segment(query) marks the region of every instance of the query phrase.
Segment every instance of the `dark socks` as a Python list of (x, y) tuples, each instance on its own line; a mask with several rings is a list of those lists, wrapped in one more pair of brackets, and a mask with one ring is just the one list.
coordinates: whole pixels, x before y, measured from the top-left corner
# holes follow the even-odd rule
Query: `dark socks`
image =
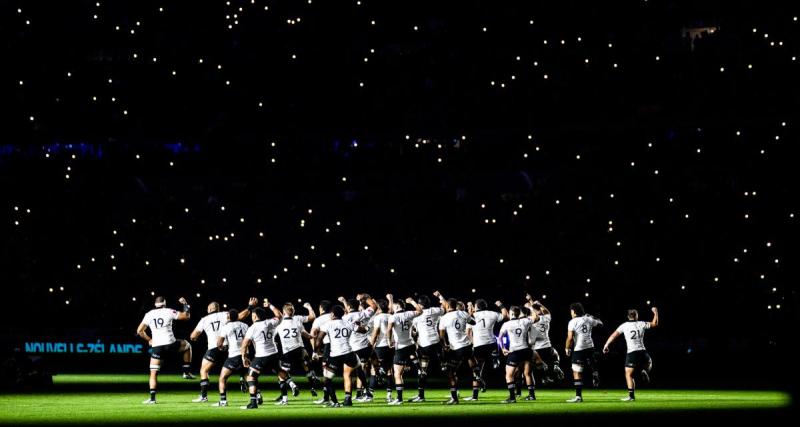
[(156, 395), (157, 391), (154, 389), (150, 389), (149, 394), (150, 392), (150, 400), (155, 401), (156, 399)]
[(403, 399), (403, 390), (404, 388), (402, 384), (396, 386), (397, 399), (400, 401), (404, 400)]
[(582, 389), (583, 385), (582, 380), (574, 380), (575, 392), (577, 397), (582, 397)]
[(533, 385), (528, 385), (527, 388), (528, 388), (528, 392), (530, 397), (534, 397), (535, 399), (535, 386)]
[(202, 397), (207, 397), (208, 389), (210, 383), (208, 379), (205, 379), (200, 381), (200, 393)]
[(628, 392), (629, 396), (631, 399), (635, 399), (635, 390), (633, 389), (628, 389)]
[(507, 383), (507, 386), (509, 394), (509, 399), (511, 400), (515, 400), (515, 392), (516, 386), (514, 382), (509, 382), (511, 383)]
[(452, 400), (458, 400), (458, 392), (457, 388), (452, 387), (450, 390)]
[(472, 392), (472, 398), (474, 399), (478, 399), (479, 393), (479, 387), (473, 387)]

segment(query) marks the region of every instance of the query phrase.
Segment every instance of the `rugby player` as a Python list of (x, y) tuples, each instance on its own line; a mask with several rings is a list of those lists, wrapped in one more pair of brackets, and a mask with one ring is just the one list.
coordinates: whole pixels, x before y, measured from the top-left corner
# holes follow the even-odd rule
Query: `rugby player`
[(621, 400), (626, 401), (635, 401), (635, 381), (633, 376), (636, 370), (640, 370), (642, 379), (645, 384), (649, 383), (649, 373), (652, 368), (652, 360), (645, 348), (644, 341), (644, 334), (646, 330), (659, 326), (659, 313), (657, 307), (652, 307), (653, 318), (650, 322), (638, 321), (638, 311), (634, 309), (628, 310), (627, 315), (628, 321), (619, 326), (610, 336), (604, 346), (603, 353), (609, 353), (609, 346), (619, 335), (623, 335), (626, 341), (627, 352), (625, 366), (625, 376), (628, 389), (628, 397)]
[(595, 362), (594, 345), (592, 338), (592, 331), (594, 327), (604, 325), (600, 320), (586, 314), (582, 304), (578, 303), (574, 303), (570, 305), (571, 320), (568, 325), (568, 333), (565, 348), (565, 355), (571, 356), (573, 376), (576, 396), (566, 402), (577, 403), (582, 402), (583, 372), (586, 368), (592, 368), (593, 380), (595, 387), (599, 385), (599, 375), (597, 363)]
[[(147, 312), (137, 329), (137, 335), (146, 341), (151, 348), (150, 365), (150, 376), (149, 381), (150, 397), (142, 404), (155, 404), (158, 380), (158, 373), (161, 367), (163, 357), (170, 353), (177, 353), (182, 355), (183, 363), (183, 378), (193, 379), (189, 370), (192, 357), (192, 346), (187, 340), (177, 340), (174, 335), (173, 328), (173, 320), (190, 320), (190, 307), (186, 299), (182, 297), (178, 300), (182, 307), (182, 312), (167, 308), (164, 296), (157, 296), (154, 303), (155, 308)], [(147, 334), (146, 329), (150, 329), (152, 337)]]

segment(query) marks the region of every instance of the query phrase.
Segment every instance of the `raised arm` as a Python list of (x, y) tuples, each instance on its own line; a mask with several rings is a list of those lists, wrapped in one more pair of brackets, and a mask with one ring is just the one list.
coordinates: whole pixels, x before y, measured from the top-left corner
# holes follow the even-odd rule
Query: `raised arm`
[(440, 291), (437, 290), (433, 292), (434, 297), (435, 296), (438, 297), (439, 302), (441, 307), (442, 308), (446, 310), (447, 309), (446, 304), (446, 298), (442, 295)]
[(547, 315), (551, 314), (549, 309), (545, 306), (538, 300), (537, 300), (533, 302), (534, 307), (535, 306), (539, 305), (537, 306), (539, 307), (541, 312), (543, 315)]
[(653, 313), (653, 319), (650, 323), (650, 327), (653, 328), (659, 326), (659, 313), (657, 308), (656, 307), (652, 307), (651, 309)]
[(415, 311), (415, 315), (418, 316), (422, 314), (423, 310), (422, 306), (419, 305), (413, 298), (409, 297), (404, 301), (409, 304), (410, 304), (414, 307)]
[(316, 314), (311, 304), (307, 302), (303, 303), (303, 307), (307, 309), (308, 313), (307, 317), (308, 322), (313, 322), (316, 318)]
[(499, 308), (504, 320), (505, 321), (509, 320), (509, 314), (508, 310), (500, 300), (495, 301), (495, 305)]
[[(245, 320), (252, 312), (252, 310), (256, 308), (258, 304), (258, 299), (254, 297), (251, 297), (248, 302), (248, 307), (245, 309), (240, 311), (237, 316), (239, 321)], [(265, 303), (266, 305), (266, 298)]]
[(609, 337), (606, 342), (603, 348), (603, 353), (608, 353), (610, 344), (621, 334), (617, 331), (614, 331)]
[(282, 320), (282, 312), (276, 307), (272, 304), (271, 304), (267, 298), (264, 298), (264, 302), (266, 306), (270, 309), (275, 317), (276, 318), (280, 320), (281, 318)]
[(181, 321), (190, 319), (190, 306), (185, 298), (181, 297), (179, 301), (182, 305), (182, 312), (178, 313), (176, 319)]
[(392, 294), (388, 294), (387, 293), (386, 298), (388, 301), (388, 308), (389, 314), (394, 314), (394, 299)]

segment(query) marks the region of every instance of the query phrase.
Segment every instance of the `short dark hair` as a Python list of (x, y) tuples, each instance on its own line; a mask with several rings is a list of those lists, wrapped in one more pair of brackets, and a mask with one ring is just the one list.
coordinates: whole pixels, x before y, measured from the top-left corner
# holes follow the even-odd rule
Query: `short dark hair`
[(488, 305), (486, 301), (483, 299), (477, 299), (475, 302), (475, 306), (477, 310), (483, 310), (487, 309)]
[(377, 304), (381, 311), (384, 313), (388, 312), (389, 307), (388, 305), (388, 301), (384, 299), (379, 299), (377, 302)]
[(344, 315), (344, 308), (340, 305), (336, 305), (332, 307), (331, 312), (334, 317), (341, 319)]
[(521, 310), (519, 306), (513, 306), (509, 308), (509, 313), (512, 317), (516, 318), (520, 317), (521, 313)]
[(574, 311), (577, 316), (581, 316), (585, 315), (585, 311), (584, 308), (581, 303), (572, 303), (570, 306), (570, 310)]
[(450, 298), (446, 301), (448, 302), (448, 306), (451, 310), (455, 310), (457, 309), (458, 301), (454, 298)]
[(322, 300), (321, 302), (320, 300), (319, 306), (321, 311), (328, 312), (330, 309), (332, 304), (331, 303), (329, 300)]
[(165, 297), (161, 296), (157, 296), (155, 299), (155, 303), (157, 304), (161, 304), (166, 302), (166, 301)]
[(430, 298), (426, 295), (420, 295), (417, 299), (417, 303), (423, 307), (424, 308), (429, 308), (431, 304)]
[(228, 311), (230, 318), (229, 316), (229, 321), (231, 322), (238, 321), (238, 317), (239, 313), (236, 309), (232, 309)]
[(253, 310), (253, 314), (255, 314), (258, 320), (265, 320), (266, 318), (266, 312), (262, 307), (258, 307)]
[(635, 309), (631, 309), (627, 310), (627, 316), (629, 320), (636, 320), (638, 317), (638, 311)]
[(536, 302), (532, 304), (532, 308), (535, 310), (540, 311), (542, 309), (542, 305), (540, 303)]
[(359, 301), (356, 299), (350, 299), (346, 301), (348, 306), (352, 311), (358, 310), (359, 306)]

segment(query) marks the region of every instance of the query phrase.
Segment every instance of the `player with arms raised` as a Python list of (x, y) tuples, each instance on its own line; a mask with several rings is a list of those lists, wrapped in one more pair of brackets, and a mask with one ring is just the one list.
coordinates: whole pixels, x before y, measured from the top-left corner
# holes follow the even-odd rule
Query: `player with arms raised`
[(619, 335), (623, 335), (626, 341), (627, 352), (625, 366), (625, 376), (628, 388), (628, 397), (621, 400), (626, 401), (635, 401), (635, 381), (633, 376), (637, 368), (641, 370), (642, 379), (645, 384), (649, 382), (649, 373), (652, 368), (652, 360), (645, 348), (644, 341), (644, 334), (646, 330), (659, 326), (659, 313), (657, 307), (652, 307), (653, 317), (651, 322), (638, 321), (638, 311), (634, 309), (629, 309), (627, 315), (628, 321), (619, 326), (611, 335), (608, 339), (603, 349), (604, 354), (609, 352), (609, 346)]
[(225, 361), (219, 377), (219, 385), (220, 401), (212, 406), (228, 406), (226, 392), (227, 380), (233, 373), (243, 374), (245, 370), (242, 357), (242, 345), (248, 326), (244, 323), (238, 320), (238, 311), (234, 309), (228, 312), (228, 322), (223, 326), (217, 339), (217, 347), (222, 349), (227, 341), (228, 345), (228, 357)]
[[(266, 302), (273, 315), (272, 319), (267, 319), (267, 312), (262, 308), (254, 308), (252, 315), (252, 325), (248, 328), (241, 346), (242, 365), (248, 369), (247, 383), (250, 396), (250, 403), (241, 409), (256, 409), (261, 402), (258, 381), (259, 376), (266, 370), (272, 370), (278, 373), (281, 389), (281, 400), (279, 404), (286, 404), (287, 388), (285, 381), (288, 374), (279, 368), (279, 353), (274, 340), (275, 328), (281, 321), (282, 314), (274, 305)], [(249, 361), (248, 352), (251, 343), (255, 349), (255, 354), (253, 360)]]
[[(488, 303), (483, 299), (477, 299), (474, 305), (468, 303), (468, 311), (475, 320), (475, 325), (468, 325), (468, 333), (472, 341), (474, 351), (474, 357), (477, 363), (477, 369), (481, 378), (485, 364), (488, 360), (492, 360), (494, 364), (499, 364), (497, 342), (494, 333), (494, 326), (509, 319), (509, 313), (501, 301), (496, 301), (495, 304), (502, 312), (488, 310)], [(478, 401), (478, 396), (479, 388), (485, 391), (485, 386), (474, 381), (472, 396), (468, 396), (463, 400), (470, 401)]]
[[(447, 301), (446, 307), (447, 311), (441, 318), (439, 324), (439, 332), (445, 354), (445, 358), (448, 368), (448, 374), (451, 396), (449, 400), (443, 403), (449, 405), (458, 404), (459, 400), (458, 395), (457, 372), (463, 361), (468, 361), (473, 358), (473, 348), (466, 331), (468, 324), (476, 324), (473, 318), (465, 311), (459, 309), (459, 302), (452, 298)], [(473, 381), (481, 382), (477, 370), (477, 364), (473, 364)]]
[(415, 310), (405, 310), (405, 305), (401, 302), (395, 302), (393, 311), (394, 313), (389, 318), (387, 330), (387, 338), (390, 347), (394, 348), (395, 352), (393, 362), (393, 369), (397, 398), (389, 402), (390, 405), (399, 405), (403, 404), (403, 399), (404, 381), (403, 376), (405, 368), (410, 365), (412, 356), (415, 350), (414, 342), (411, 336), (412, 320), (422, 314), (422, 307), (411, 298), (407, 298), (406, 303), (412, 305)]
[[(163, 357), (170, 353), (177, 353), (183, 356), (183, 378), (193, 378), (189, 372), (192, 355), (192, 349), (190, 343), (185, 340), (176, 340), (173, 330), (173, 320), (188, 320), (190, 316), (190, 307), (185, 298), (181, 297), (179, 301), (183, 307), (182, 313), (165, 307), (167, 302), (164, 297), (160, 296), (155, 299), (155, 308), (146, 313), (137, 330), (137, 335), (144, 339), (151, 347), (149, 387), (150, 391), (150, 397), (142, 403), (147, 404), (155, 404), (158, 380), (158, 373), (161, 367)], [(147, 334), (146, 329), (150, 329), (152, 337)]]
[[(220, 312), (220, 304), (217, 302), (210, 302), (207, 308), (208, 314), (201, 319), (190, 336), (191, 341), (196, 341), (202, 333), (206, 334), (208, 348), (203, 358), (200, 371), (200, 396), (192, 401), (196, 403), (208, 401), (207, 394), (209, 383), (209, 372), (215, 366), (225, 362), (227, 349), (224, 347), (221, 349), (217, 347), (217, 339), (219, 336), (221, 328), (228, 322), (228, 311)], [(240, 321), (246, 319), (251, 313), (256, 306), (258, 302), (257, 298), (252, 297), (248, 303), (248, 308), (239, 312), (237, 318)]]

